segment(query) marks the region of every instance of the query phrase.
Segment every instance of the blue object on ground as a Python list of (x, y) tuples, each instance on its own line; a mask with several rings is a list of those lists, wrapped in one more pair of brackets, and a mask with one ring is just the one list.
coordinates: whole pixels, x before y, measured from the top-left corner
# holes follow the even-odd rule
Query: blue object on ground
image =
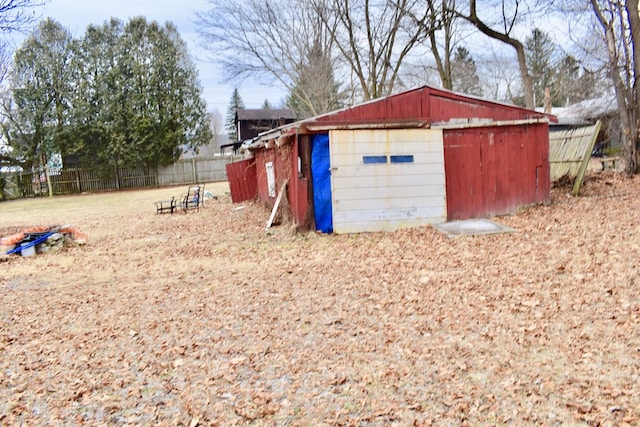
[(33, 240), (25, 242), (24, 241), (20, 243), (15, 247), (5, 254), (11, 254), (20, 252), (24, 249), (34, 246), (47, 240), (50, 236), (54, 234), (54, 232), (48, 232)]

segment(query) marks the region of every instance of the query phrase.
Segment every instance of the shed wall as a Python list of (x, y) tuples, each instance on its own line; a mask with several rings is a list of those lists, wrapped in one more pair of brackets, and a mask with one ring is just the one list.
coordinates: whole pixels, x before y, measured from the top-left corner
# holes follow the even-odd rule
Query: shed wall
[[(288, 154), (280, 150), (268, 149), (262, 149), (255, 152), (258, 198), (270, 206), (274, 203), (281, 184), (289, 175)], [(270, 194), (267, 169), (267, 163), (273, 164), (274, 177), (275, 181), (273, 182), (275, 193)]]
[(503, 120), (513, 120), (529, 118), (531, 115), (535, 116), (539, 116), (539, 114), (517, 108), (512, 108), (498, 104), (491, 104), (463, 98), (455, 97), (448, 97), (431, 94), (429, 98), (430, 104), (430, 116), (427, 118), (432, 122), (445, 122), (452, 119), (469, 118), (491, 119), (496, 121)]
[[(539, 124), (474, 127), (443, 130), (443, 159), (446, 184), (445, 196), (446, 216), (449, 220), (496, 215), (512, 212), (522, 206), (548, 201), (550, 186), (548, 124)], [(490, 119), (494, 121), (522, 120), (545, 117), (543, 114), (513, 106), (465, 96), (433, 88), (423, 87), (317, 117), (305, 125), (324, 124), (326, 129), (343, 124), (356, 124), (422, 121), (432, 124), (449, 122), (453, 119)], [(260, 199), (271, 206), (276, 198), (269, 195), (266, 168), (268, 161), (274, 165), (276, 186), (278, 190), (285, 179), (289, 179), (287, 198), (289, 210), (297, 224), (309, 225), (309, 214), (313, 209), (313, 191), (309, 169), (310, 134), (303, 126), (287, 130), (295, 136), (295, 142), (284, 147), (255, 150), (257, 191)], [(380, 199), (369, 198), (371, 209), (407, 209), (412, 190), (402, 178), (388, 176), (384, 179), (353, 176), (350, 182), (356, 185), (349, 194), (341, 195), (344, 205), (359, 203), (349, 199), (363, 194), (361, 186), (373, 184)], [(404, 194), (409, 198), (404, 201), (394, 201), (395, 205), (387, 205), (383, 198), (400, 196)], [(361, 217), (363, 213), (354, 208), (353, 218)], [(347, 187), (339, 183), (333, 188), (347, 191)], [(365, 146), (355, 144), (353, 149), (366, 150)], [(388, 184), (401, 183), (391, 190)]]
[(256, 165), (254, 159), (247, 159), (244, 160), (228, 164), (226, 166), (227, 177), (229, 182), (230, 190), (233, 203), (238, 203), (256, 198), (257, 194), (257, 186)]
[(367, 130), (331, 131), (329, 135), (331, 159), (331, 190), (333, 206), (333, 230), (337, 233), (344, 233), (368, 231), (389, 231), (404, 227), (443, 222), (446, 218), (446, 201), (442, 130), (420, 129), (400, 129), (396, 130)]
[(309, 159), (305, 158), (309, 154), (305, 150), (305, 145), (299, 143), (297, 134), (292, 142), (289, 168), (290, 174), (288, 190), (288, 195), (292, 213), (295, 223), (305, 227), (309, 227), (309, 177), (310, 173), (309, 168)]
[(463, 219), (511, 213), (523, 206), (548, 201), (550, 195), (548, 128), (547, 124), (524, 125), (495, 127), (459, 129), (448, 129), (444, 131), (444, 149), (447, 201), (447, 216), (449, 220)]

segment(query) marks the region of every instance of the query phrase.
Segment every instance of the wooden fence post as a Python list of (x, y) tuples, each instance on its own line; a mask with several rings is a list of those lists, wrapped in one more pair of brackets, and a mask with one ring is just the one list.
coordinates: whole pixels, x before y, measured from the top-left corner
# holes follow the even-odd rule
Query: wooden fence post
[(120, 179), (119, 168), (116, 162), (115, 171), (115, 184), (116, 190), (119, 190), (120, 188)]
[(77, 191), (80, 195), (82, 192), (82, 188), (80, 179), (80, 175), (79, 168), (76, 167), (74, 170), (75, 174)]

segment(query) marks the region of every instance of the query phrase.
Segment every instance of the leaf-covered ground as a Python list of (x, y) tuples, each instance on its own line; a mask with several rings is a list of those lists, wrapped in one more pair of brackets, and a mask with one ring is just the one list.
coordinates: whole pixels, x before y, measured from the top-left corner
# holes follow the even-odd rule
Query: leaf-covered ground
[(258, 204), (231, 205), (223, 184), (210, 185), (221, 197), (196, 214), (156, 215), (151, 203), (181, 188), (20, 201), (0, 204), (0, 236), (28, 226), (69, 223), (89, 235), (89, 244), (31, 258), (13, 256), (0, 264), (0, 425), (264, 425), (268, 426), (551, 425), (638, 425), (640, 421), (640, 181), (607, 172), (589, 175), (579, 198), (568, 197), (568, 188), (553, 189), (552, 203), (496, 219), (516, 233), (450, 239), (429, 226), (390, 233), (322, 236), (314, 233), (298, 234), (285, 224), (264, 233), (269, 212)]

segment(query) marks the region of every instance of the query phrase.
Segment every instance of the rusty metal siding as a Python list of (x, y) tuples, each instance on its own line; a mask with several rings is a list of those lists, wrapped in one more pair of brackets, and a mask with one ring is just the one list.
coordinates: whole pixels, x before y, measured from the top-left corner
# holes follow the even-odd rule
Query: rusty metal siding
[(442, 130), (419, 129), (367, 130), (330, 131), (332, 176), (333, 228), (335, 233), (343, 233), (367, 231), (389, 231), (404, 227), (441, 222), (446, 219), (446, 203)]
[(471, 137), (468, 129), (461, 130), (444, 130), (444, 157), (446, 182), (447, 216), (449, 220), (473, 217), (473, 210), (478, 204), (482, 204), (482, 183), (478, 168), (481, 163), (481, 144), (482, 134)]
[(254, 159), (248, 159), (227, 164), (226, 167), (227, 176), (230, 188), (232, 201), (234, 203), (238, 203), (249, 200), (253, 200), (257, 195), (257, 186), (256, 167)]
[(548, 124), (541, 124), (539, 125), (530, 127), (530, 132), (534, 132), (532, 138), (535, 142), (535, 147), (534, 156), (536, 163), (536, 203), (548, 202), (550, 199), (550, 189), (551, 185), (550, 174), (550, 166), (549, 157), (550, 153), (549, 140), (549, 128)]
[(447, 196), (448, 219), (452, 220), (511, 213), (523, 206), (549, 200), (548, 157), (548, 141), (544, 137), (546, 123), (526, 126), (511, 126), (444, 130), (444, 150)]
[[(283, 182), (291, 176), (293, 172), (292, 150), (291, 146), (276, 148), (274, 147), (255, 150), (257, 193), (260, 200), (269, 206), (274, 204), (278, 192)], [(269, 176), (267, 169), (268, 162), (272, 165), (274, 176), (273, 188), (275, 189), (275, 195), (270, 195)]]
[(273, 150), (268, 150), (260, 149), (255, 151), (256, 176), (257, 186), (257, 193), (260, 200), (266, 203), (270, 201), (269, 194), (269, 188), (267, 178), (266, 164), (273, 161), (275, 157)]

